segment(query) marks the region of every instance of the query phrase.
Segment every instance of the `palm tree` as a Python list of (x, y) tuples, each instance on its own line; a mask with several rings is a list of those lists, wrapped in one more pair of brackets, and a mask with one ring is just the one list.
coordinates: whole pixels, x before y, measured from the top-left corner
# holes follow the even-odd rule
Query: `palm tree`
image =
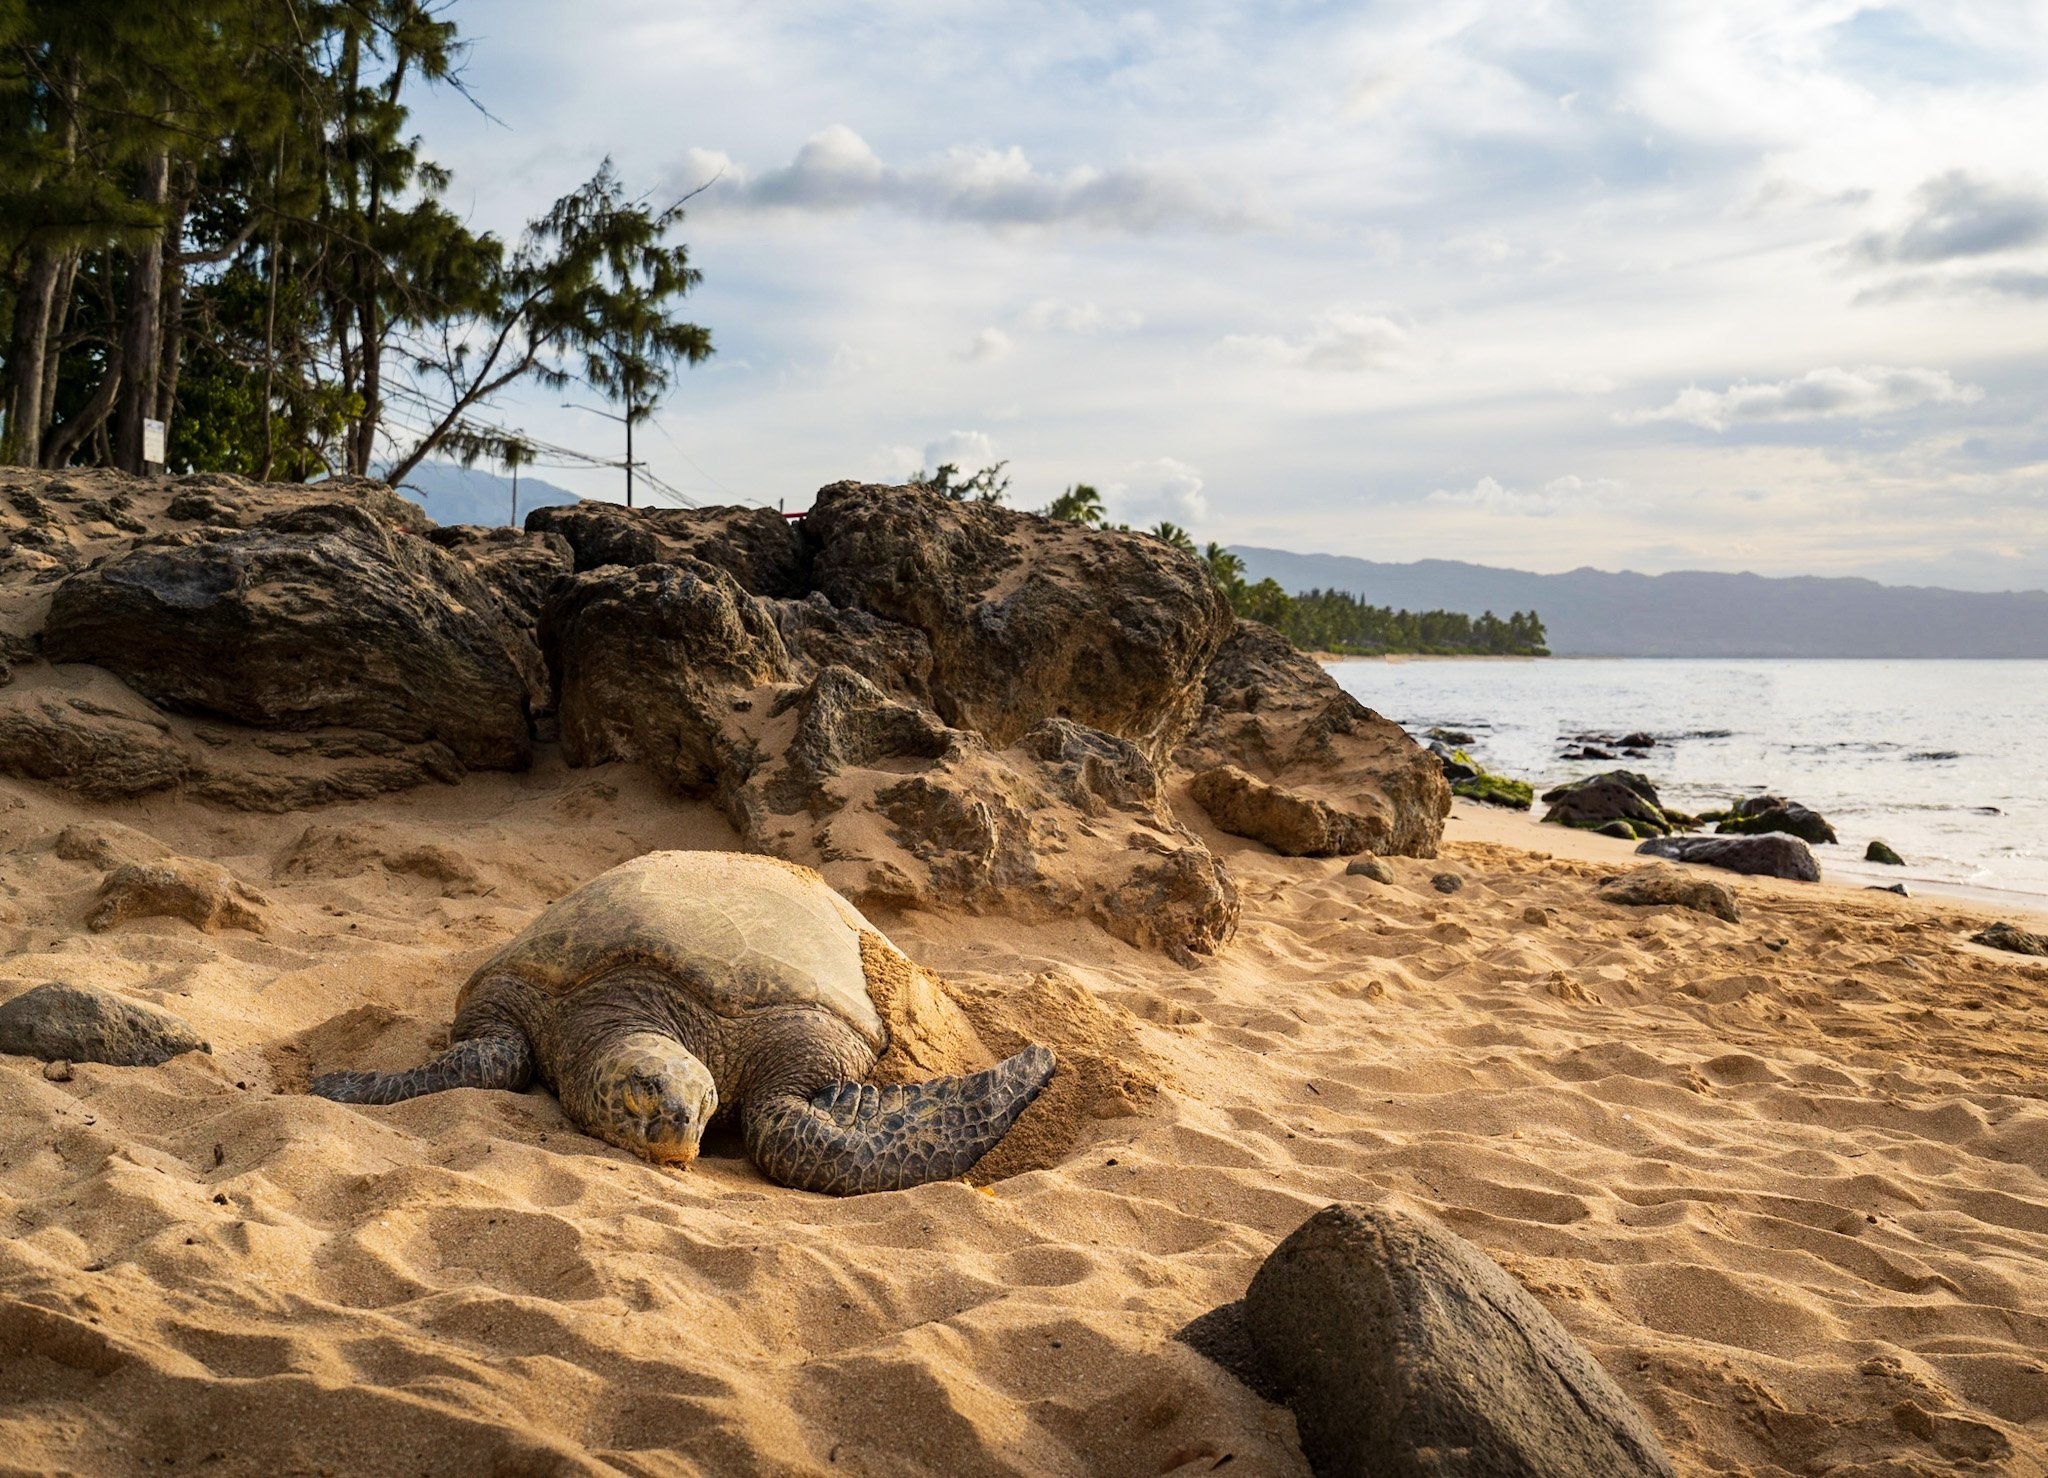
[(1152, 535), (1191, 557), (1198, 557), (1196, 547), (1190, 535), (1184, 528), (1167, 521), (1162, 521), (1149, 531)]
[(1052, 519), (1101, 528), (1105, 521), (1106, 513), (1099, 491), (1091, 485), (1077, 482), (1062, 492), (1046, 510), (1046, 516)]

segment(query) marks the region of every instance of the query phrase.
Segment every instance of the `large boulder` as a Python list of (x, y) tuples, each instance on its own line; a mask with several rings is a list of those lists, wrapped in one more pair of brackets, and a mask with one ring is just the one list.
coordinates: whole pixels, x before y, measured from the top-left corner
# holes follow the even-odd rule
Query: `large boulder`
[(1230, 764), (1200, 772), (1189, 784), (1189, 793), (1222, 831), (1260, 841), (1282, 855), (1321, 857), (1353, 855), (1371, 848), (1375, 830), (1370, 819), (1269, 784)]
[(851, 669), (833, 665), (800, 689), (734, 717), (748, 736), (734, 750), (768, 757), (748, 771), (733, 770), (721, 792), (728, 812), (750, 847), (813, 865), (838, 889), (862, 905), (950, 907), (1030, 918), (1091, 917), (1119, 939), (1184, 957), (1212, 953), (1232, 936), (1239, 916), (1236, 890), (1219, 862), (1170, 816), (1158, 772), (1132, 742), (1064, 720), (1049, 720), (999, 752), (978, 734), (948, 727), (929, 711), (899, 701)]
[(216, 863), (196, 858), (173, 856), (118, 865), (102, 882), (86, 922), (91, 931), (103, 932), (131, 918), (166, 917), (181, 919), (209, 934), (230, 927), (260, 934), (266, 932), (264, 912), (270, 901)]
[(837, 606), (855, 609), (920, 631), (932, 649), (931, 702), (948, 726), (976, 731), (997, 748), (1006, 748), (1048, 718), (1060, 717), (1132, 741), (1161, 764), (1201, 705), (1203, 673), (1232, 626), (1227, 603), (1199, 562), (1148, 535), (1090, 529), (984, 503), (955, 502), (925, 489), (838, 483), (821, 490), (803, 526), (812, 557), (810, 585)]
[(1494, 1261), (1431, 1217), (1390, 1208), (1339, 1204), (1317, 1213), (1280, 1244), (1260, 1268), (1245, 1298), (1244, 1319), (1259, 1372), (1292, 1406), (1311, 1468), (1325, 1478), (1673, 1478), (1673, 1465), (1643, 1413), (1571, 1334)]
[(1347, 693), (1320, 667), (1278, 632), (1258, 623), (1239, 619), (1204, 673), (1203, 702), (1196, 723), (1173, 754), (1176, 766), (1199, 774), (1227, 764), (1303, 798), (1364, 819), (1369, 830), (1363, 845), (1382, 854), (1434, 857), (1452, 798), (1439, 761), (1398, 727)]
[(335, 502), (271, 513), (245, 530), (209, 529), (137, 546), (65, 578), (52, 599), (43, 635), (43, 653), (54, 663), (92, 663), (112, 671), (153, 702), (174, 709), (209, 713), (268, 729), (348, 728), (406, 743), (439, 743), (469, 768), (519, 769), (530, 763), (529, 687), (513, 649), (528, 639), (501, 619), (496, 600), (461, 563), (426, 541), (351, 503)]
[(1636, 849), (1639, 854), (1721, 868), (1741, 874), (1777, 877), (1789, 880), (1819, 882), (1821, 871), (1805, 841), (1781, 833), (1758, 836), (1675, 836), (1651, 838)]
[(1675, 829), (1648, 777), (1626, 770), (1611, 770), (1546, 791), (1542, 799), (1550, 804), (1542, 820), (1551, 823), (1597, 831), (1617, 822), (1624, 823), (1625, 832), (1638, 838), (1665, 835)]
[(769, 604), (743, 590), (728, 572), (684, 555), (668, 562), (600, 568), (571, 577), (557, 587), (542, 619), (541, 642), (559, 687), (555, 696), (564, 755), (573, 766), (621, 760), (644, 762), (681, 791), (692, 793), (744, 777), (750, 766), (734, 723), (737, 705), (753, 705), (756, 690), (790, 684), (794, 675)]
[(805, 592), (803, 539), (780, 513), (770, 508), (729, 506), (688, 509), (629, 509), (605, 502), (586, 501), (577, 504), (536, 508), (524, 522), (528, 533), (560, 536), (573, 552), (574, 567), (579, 573), (611, 565), (628, 566), (661, 563), (688, 556), (726, 571), (749, 594), (774, 597), (797, 597)]
[(1757, 835), (1775, 832), (1795, 836), (1810, 844), (1833, 844), (1837, 842), (1836, 831), (1825, 818), (1802, 804), (1769, 795), (1748, 798), (1737, 805), (1729, 815), (1717, 824), (1716, 831), (1723, 834)]

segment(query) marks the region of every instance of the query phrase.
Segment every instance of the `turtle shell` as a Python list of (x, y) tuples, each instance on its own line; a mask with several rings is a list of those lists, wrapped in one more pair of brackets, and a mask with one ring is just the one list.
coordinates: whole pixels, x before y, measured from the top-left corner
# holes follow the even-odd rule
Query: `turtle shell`
[(864, 932), (889, 945), (858, 911), (811, 870), (774, 858), (735, 852), (669, 851), (645, 854), (601, 874), (552, 904), (475, 972), (461, 992), (464, 1001), (489, 977), (510, 975), (549, 995), (561, 997), (622, 966), (648, 967), (669, 975), (720, 1015), (737, 1016), (766, 1007), (810, 1004), (836, 1013), (881, 1050), (888, 1034), (868, 990), (861, 945)]

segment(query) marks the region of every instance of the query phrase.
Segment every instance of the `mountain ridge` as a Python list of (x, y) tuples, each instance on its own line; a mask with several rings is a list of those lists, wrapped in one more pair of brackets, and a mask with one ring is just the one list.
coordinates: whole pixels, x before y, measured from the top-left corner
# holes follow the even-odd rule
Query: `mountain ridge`
[(1857, 577), (1680, 571), (1653, 575), (1583, 566), (1560, 574), (1542, 574), (1449, 560), (1385, 563), (1338, 555), (1309, 555), (1252, 546), (1231, 546), (1252, 582), (1271, 577), (1292, 594), (1313, 588), (1345, 590), (1371, 603), (1413, 610), (1440, 609), (1501, 614), (1534, 608), (1544, 621), (1553, 655), (1566, 656), (1673, 657), (2048, 658), (2048, 591), (1966, 592), (1931, 586), (1895, 586)]

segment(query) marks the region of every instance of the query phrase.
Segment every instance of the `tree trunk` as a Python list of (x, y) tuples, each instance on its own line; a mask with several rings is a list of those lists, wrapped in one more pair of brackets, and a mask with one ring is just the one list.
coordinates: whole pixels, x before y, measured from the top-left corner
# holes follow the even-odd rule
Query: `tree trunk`
[(101, 382), (87, 402), (73, 418), (49, 437), (44, 448), (44, 467), (55, 470), (66, 466), (88, 438), (104, 438), (104, 427), (122, 384), (122, 359), (117, 349), (110, 353), (108, 366)]
[(39, 448), (46, 443), (54, 416), (64, 343), (63, 338), (69, 324), (78, 272), (83, 252), (78, 248), (64, 254), (54, 303), (38, 411), (37, 434)]
[(42, 425), (42, 400), (56, 291), (63, 274), (59, 254), (39, 249), (33, 256), (16, 303), (13, 342), (9, 356), (10, 382), (7, 409), (7, 446), (4, 460), (14, 466), (39, 466)]
[[(121, 343), (123, 364), (129, 368), (115, 428), (114, 461), (124, 470), (139, 475), (144, 469), (143, 422), (155, 416), (162, 337), (162, 295), (166, 230), (160, 228), (146, 246), (129, 254), (128, 299)], [(167, 201), (170, 163), (167, 151), (158, 151), (143, 167), (141, 201), (160, 208)]]
[(181, 257), (185, 227), (192, 195), (188, 189), (182, 192), (167, 233), (167, 253), (163, 270), (162, 345), (154, 414), (166, 427), (166, 459), (170, 429), (174, 418), (184, 336), (184, 305), (186, 269)]

